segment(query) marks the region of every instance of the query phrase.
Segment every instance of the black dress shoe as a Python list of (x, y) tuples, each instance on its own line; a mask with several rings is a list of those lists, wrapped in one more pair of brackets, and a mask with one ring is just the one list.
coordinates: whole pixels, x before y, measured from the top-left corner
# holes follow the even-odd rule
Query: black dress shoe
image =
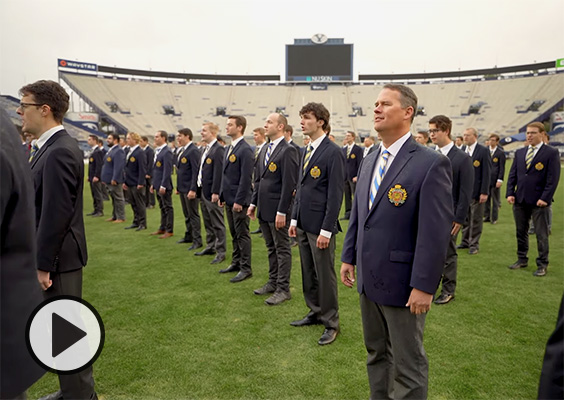
[(225, 273), (236, 272), (240, 271), (240, 267), (232, 264), (227, 267), (227, 268), (219, 270), (219, 273)]
[(477, 249), (470, 249), (469, 252), (470, 255), (475, 255), (479, 253), (479, 250)]
[(105, 215), (101, 212), (96, 213), (92, 214), (92, 217), (101, 217)]
[(125, 229), (135, 229), (139, 227), (139, 225), (138, 225), (133, 224), (129, 226), (124, 228)]
[(141, 225), (137, 227), (136, 231), (140, 231), (148, 229), (145, 227), (147, 226)]
[(180, 244), (187, 243), (191, 243), (192, 241), (185, 238), (183, 238), (179, 240), (175, 243)]
[(209, 263), (212, 264), (217, 264), (223, 262), (225, 260), (225, 256), (220, 255), (216, 255), (216, 257)]
[(188, 249), (189, 251), (197, 249), (202, 247), (202, 244), (197, 243), (193, 243)]
[(492, 221), (488, 218), (486, 218), (482, 221), (485, 222), (490, 222)]
[(216, 251), (210, 248), (207, 248), (199, 252), (197, 252), (193, 255), (197, 256), (210, 255), (214, 255)]
[(540, 277), (545, 276), (547, 272), (547, 269), (542, 267), (539, 267), (533, 274), (533, 276)]
[(461, 245), (456, 246), (456, 249), (467, 249), (470, 247), (468, 246), (463, 244), (459, 244)]
[(42, 397), (40, 398), (38, 399), (40, 400), (62, 400), (63, 398), (62, 391), (60, 390), (58, 391)]
[(86, 216), (92, 216), (96, 213), (94, 212), (90, 212), (92, 213), (87, 213)]
[(281, 290), (276, 290), (274, 294), (265, 300), (265, 304), (270, 305), (278, 305), (286, 301), (291, 299), (291, 295), (290, 292), (288, 292)]
[(528, 266), (527, 262), (516, 261), (516, 262), (508, 267), (508, 268), (513, 270), (523, 268), (527, 268)]
[(439, 305), (443, 304), (447, 304), (449, 302), (454, 299), (454, 295), (446, 293), (444, 293), (435, 299), (434, 303)]
[(335, 341), (339, 331), (338, 329), (328, 328), (326, 328), (318, 342), (319, 345), (327, 345), (332, 343)]
[(307, 316), (300, 320), (293, 321), (289, 324), (292, 326), (298, 327), (312, 325), (320, 325), (323, 323), (313, 316), (311, 316), (307, 315)]
[(260, 226), (259, 228), (254, 231), (249, 232), (252, 234), (257, 234), (262, 233)]
[(230, 280), (231, 283), (235, 283), (240, 282), (252, 277), (252, 272), (246, 272), (240, 271), (236, 276), (231, 279)]

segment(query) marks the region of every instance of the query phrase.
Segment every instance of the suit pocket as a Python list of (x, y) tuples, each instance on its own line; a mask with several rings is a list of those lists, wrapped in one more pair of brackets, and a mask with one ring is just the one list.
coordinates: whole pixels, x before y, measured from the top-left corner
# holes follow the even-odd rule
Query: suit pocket
[(411, 263), (413, 259), (415, 253), (406, 251), (393, 250), (390, 254), (390, 261), (392, 262), (407, 263)]

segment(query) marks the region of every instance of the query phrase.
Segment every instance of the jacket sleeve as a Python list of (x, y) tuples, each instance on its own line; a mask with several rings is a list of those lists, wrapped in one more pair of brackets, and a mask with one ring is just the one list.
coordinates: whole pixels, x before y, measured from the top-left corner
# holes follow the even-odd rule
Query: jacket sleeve
[(241, 162), (240, 179), (236, 196), (235, 197), (235, 203), (245, 206), (250, 205), (252, 186), (251, 184), (254, 164), (254, 160), (253, 153), (249, 145), (248, 147), (245, 147), (241, 155), (240, 162)]
[(488, 153), (487, 149), (484, 148), (482, 152), (482, 169), (481, 167), (482, 173), (482, 184), (480, 190), (480, 194), (489, 194), (490, 183), (491, 177), (491, 172), (492, 166), (491, 157)]
[(174, 160), (173, 159), (174, 157), (172, 151), (165, 151), (163, 159), (163, 170), (162, 181), (160, 186), (164, 187), (168, 190), (172, 190), (172, 178), (171, 180), (173, 164)]
[(474, 181), (474, 173), (471, 158), (466, 156), (461, 158), (462, 162), (460, 168), (458, 201), (456, 211), (455, 209), (454, 221), (460, 224), (464, 223), (467, 216), (472, 196)]
[(292, 200), (294, 191), (296, 187), (298, 168), (298, 151), (291, 145), (287, 147), (283, 156), (282, 177), (282, 184), (280, 200), (277, 208), (277, 212), (287, 214)]
[(147, 164), (146, 160), (146, 156), (145, 152), (142, 150), (138, 152), (139, 156), (137, 161), (138, 163), (139, 168), (138, 185), (145, 185), (146, 165)]
[(518, 152), (516, 152), (510, 170), (508, 177), (507, 183), (506, 194), (506, 198), (511, 196), (515, 197), (515, 192), (517, 181), (517, 168), (518, 160), (517, 162)]
[(329, 176), (328, 195), (326, 210), (324, 219), (322, 223), (321, 229), (335, 233), (336, 224), (341, 206), (344, 192), (345, 170), (345, 157), (340, 149), (334, 151), (332, 156), (333, 158), (330, 164)]
[(548, 204), (551, 204), (553, 198), (559, 181), (561, 169), (560, 167), (559, 152), (552, 148), (550, 149), (553, 150), (549, 156), (548, 162), (548, 166), (546, 182), (543, 192), (540, 199), (544, 201)]
[(114, 153), (113, 162), (113, 175), (112, 180), (114, 180), (118, 183), (123, 183), (125, 174), (124, 167), (125, 169), (125, 157), (123, 149), (119, 149)]
[[(348, 228), (344, 239), (343, 244), (341, 256), (341, 261), (355, 266), (357, 262), (356, 257), (357, 242), (358, 228), (358, 196), (355, 195), (352, 200), (352, 205)], [(360, 176), (360, 172), (363, 166), (362, 160), (359, 167), (357, 176)]]
[[(499, 163), (499, 173), (497, 179), (500, 180), (504, 180), (505, 172), (506, 161), (506, 157), (505, 153), (501, 148), (500, 152)], [(491, 184), (493, 185), (496, 183), (494, 182)]]
[(193, 151), (189, 158), (189, 162), (191, 166), (192, 176), (190, 189), (188, 190), (196, 192), (197, 190), (197, 180), (199, 173), (199, 168), (201, 159), (201, 155), (197, 149)]
[(212, 165), (213, 171), (213, 177), (212, 188), (211, 193), (219, 195), (221, 190), (222, 184), (223, 171), (224, 149), (221, 145), (218, 145), (214, 155), (213, 166)]

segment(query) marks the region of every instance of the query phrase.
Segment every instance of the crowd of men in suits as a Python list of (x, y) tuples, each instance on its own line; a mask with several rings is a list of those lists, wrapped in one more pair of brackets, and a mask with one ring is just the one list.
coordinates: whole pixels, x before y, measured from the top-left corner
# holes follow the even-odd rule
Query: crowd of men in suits
[[(424, 320), (432, 302), (443, 305), (453, 300), (456, 284), (457, 248), (469, 248), (469, 254), (477, 254), (487, 200), (492, 199), (485, 219), (496, 223), (505, 160), (497, 135), (490, 135), (489, 149), (477, 143), (478, 133), (473, 127), (464, 130), (462, 150), (451, 138), (452, 121), (441, 114), (430, 119), (428, 132), (411, 135), (411, 125), (417, 109), (417, 95), (407, 86), (390, 84), (385, 86), (375, 103), (375, 128), (381, 141), (377, 147), (375, 138), (365, 138), (364, 149), (357, 145), (355, 132), (347, 132), (343, 148), (330, 139), (330, 113), (322, 103), (307, 103), (300, 111), (300, 125), (308, 144), (300, 149), (292, 140), (292, 131), (285, 116), (274, 112), (267, 116), (264, 127), (253, 129), (254, 149), (243, 139), (247, 123), (243, 116), (228, 116), (225, 131), (231, 140), (229, 145), (220, 144), (217, 124), (205, 122), (200, 131), (202, 140), (198, 146), (190, 129), (180, 129), (175, 137), (179, 145), (172, 151), (167, 132), (160, 130), (155, 133), (153, 151), (147, 138), (130, 131), (124, 139), (111, 132), (106, 139), (109, 149), (106, 153), (99, 138), (91, 136), (88, 178), (93, 196), (93, 217), (103, 217), (103, 199), (106, 191), (112, 199), (112, 213), (107, 222), (125, 223), (125, 203), (130, 203), (135, 218), (125, 229), (147, 230), (146, 209), (154, 206), (156, 195), (161, 215), (159, 228), (151, 234), (165, 240), (174, 234), (173, 194), (180, 196), (186, 231), (178, 243), (189, 243), (196, 256), (214, 255), (211, 265), (226, 261), (226, 218), (232, 241), (231, 263), (219, 273), (237, 273), (229, 281), (236, 283), (253, 277), (249, 220), (258, 218), (268, 255), (268, 280), (253, 294), (268, 295), (264, 303), (275, 306), (290, 299), (291, 239), (296, 241), (300, 255), (303, 293), (308, 312), (303, 318), (290, 322), (292, 326), (324, 325), (318, 345), (334, 343), (340, 330), (335, 261), (336, 235), (342, 230), (338, 217), (345, 196), (345, 219), (350, 220), (341, 255), (340, 281), (349, 288), (356, 283), (360, 298), (371, 398), (426, 398), (428, 361), (423, 348)], [(77, 147), (60, 123), (68, 105), (68, 96), (57, 83), (44, 81), (22, 88), (22, 103), (18, 109), (25, 129), (38, 139), (28, 153), (36, 190), (37, 258), (38, 280), (47, 298), (62, 294), (81, 296), (82, 270), (87, 258), (82, 211), (82, 161)], [(560, 176), (559, 152), (543, 142), (544, 126), (534, 122), (527, 127), (527, 147), (517, 151), (507, 182), (507, 201), (513, 205), (518, 243), (518, 261), (509, 267), (515, 269), (527, 267), (529, 220), (534, 221), (539, 251), (535, 276), (545, 276), (548, 263), (548, 210)], [(91, 367), (76, 374), (59, 376), (61, 390), (45, 398), (96, 398)], [(43, 95), (44, 91), (54, 91), (59, 101)], [(201, 234), (200, 211), (204, 220), (205, 244)], [(430, 138), (436, 148), (417, 144)], [(462, 244), (456, 246), (458, 231), (463, 230)], [(441, 295), (433, 297), (442, 279)]]

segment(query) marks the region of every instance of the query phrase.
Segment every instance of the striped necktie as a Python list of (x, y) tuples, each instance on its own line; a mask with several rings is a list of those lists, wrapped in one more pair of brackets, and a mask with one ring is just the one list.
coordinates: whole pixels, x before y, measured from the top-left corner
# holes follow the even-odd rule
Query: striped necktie
[(347, 146), (347, 159), (350, 158), (351, 150), (352, 150), (352, 146)]
[(272, 149), (273, 143), (270, 143), (268, 146), (265, 157), (264, 164), (265, 168), (268, 164), (268, 162), (272, 152)]
[(531, 146), (528, 150), (526, 156), (526, 166), (527, 170), (530, 168), (534, 155), (535, 146)]
[(258, 146), (255, 147), (254, 159), (257, 160), (258, 156), (260, 152), (260, 147)]
[(369, 198), (369, 211), (373, 204), (378, 190), (381, 183), (386, 170), (387, 163), (390, 153), (385, 149), (381, 156), (376, 175), (371, 186)]
[(305, 172), (309, 163), (311, 156), (313, 148), (312, 145), (308, 145), (306, 153), (304, 159), (303, 167), (303, 171)]
[(203, 155), (202, 153), (202, 158), (201, 158), (199, 171), (197, 179), (197, 186), (200, 187), (202, 186), (202, 174), (203, 166), (205, 162), (207, 156), (210, 149), (210, 147), (208, 144), (205, 148)]
[(466, 153), (471, 157), (472, 156), (470, 152), (470, 148), (468, 145), (466, 148)]
[(231, 145), (230, 144), (226, 158), (227, 159), (229, 159), (230, 155), (231, 155), (233, 150), (233, 146)]
[(29, 160), (30, 164), (31, 163), (34, 157), (34, 156), (39, 149), (36, 143), (35, 142), (32, 146), (30, 153)]

